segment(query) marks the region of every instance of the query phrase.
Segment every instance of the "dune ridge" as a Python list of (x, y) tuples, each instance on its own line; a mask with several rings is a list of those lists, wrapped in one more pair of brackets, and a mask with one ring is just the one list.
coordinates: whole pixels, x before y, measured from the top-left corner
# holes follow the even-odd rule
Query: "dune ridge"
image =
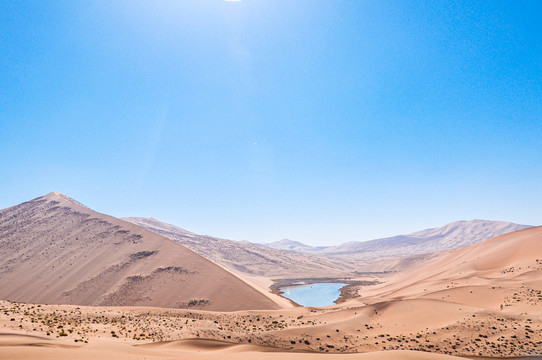
[(34, 200), (0, 211), (0, 298), (26, 302), (95, 305), (147, 305), (180, 308), (203, 308), (211, 310), (274, 309), (280, 307), (273, 299), (272, 294), (267, 295), (255, 289), (229, 272), (181, 245), (137, 225), (95, 212), (64, 195), (57, 193), (51, 193)]
[[(39, 198), (33, 203), (0, 211), (0, 233), (10, 241), (1, 249), (8, 254), (0, 264), (2, 291), (20, 290), (22, 295), (31, 290), (44, 291), (42, 282), (50, 273), (41, 274), (28, 266), (27, 256), (55, 250), (54, 264), (61, 264), (64, 272), (76, 259), (65, 255), (76, 249), (76, 253), (106, 259), (117, 246), (123, 255), (101, 263), (108, 265), (90, 269), (92, 273), (61, 293), (63, 297), (92, 298), (94, 288), (101, 284), (110, 290), (95, 296), (93, 306), (32, 304), (27, 302), (0, 301), (0, 329), (7, 333), (0, 354), (12, 358), (107, 358), (134, 359), (142, 356), (151, 359), (173, 358), (214, 359), (271, 359), (279, 357), (287, 359), (341, 358), (364, 359), (454, 359), (458, 357), (495, 359), (500, 357), (537, 359), (542, 350), (542, 227), (535, 227), (506, 234), (465, 247), (448, 251), (426, 261), (420, 261), (417, 267), (404, 272), (378, 274), (379, 285), (359, 285), (357, 297), (335, 305), (318, 308), (295, 307), (285, 308), (274, 307), (226, 312), (219, 308), (214, 311), (206, 303), (186, 303), (183, 309), (138, 306), (122, 303), (122, 299), (139, 299), (148, 287), (158, 286), (158, 293), (167, 295), (176, 281), (186, 283), (205, 271), (200, 262), (213, 265), (213, 273), (225, 279), (237, 279), (244, 286), (249, 286), (215, 264), (198, 256), (181, 259), (178, 254), (196, 254), (176, 243), (135, 225), (96, 215), (90, 210), (69, 202), (65, 204), (54, 195), (52, 200)], [(269, 299), (250, 286), (240, 290), (256, 299)], [(32, 283), (20, 274), (35, 276), (39, 286), (32, 290), (25, 287)], [(106, 252), (93, 253), (96, 243), (107, 239)], [(18, 274), (20, 282), (29, 281), (18, 288), (9, 278), (11, 273)], [(134, 305), (152, 305), (144, 299), (134, 301)], [(14, 334), (25, 334), (41, 338), (18, 338)], [(172, 283), (164, 281), (163, 275), (174, 276)], [(73, 248), (79, 241), (93, 245)], [(29, 232), (28, 227), (35, 228), (38, 223), (40, 232)], [(19, 238), (24, 234), (29, 234), (27, 243)], [(165, 249), (170, 256), (160, 257)], [(37, 257), (39, 267), (44, 259)], [(169, 287), (161, 293), (161, 285)], [(91, 266), (83, 261), (79, 266)]]
[(271, 278), (291, 277), (293, 273), (305, 278), (330, 276), (337, 277), (345, 277), (357, 269), (357, 264), (350, 261), (344, 261), (313, 255), (307, 255), (274, 249), (245, 241), (236, 241), (209, 236), (196, 234), (152, 218), (128, 217), (123, 219), (169, 238), (181, 244), (203, 256), (235, 272), (253, 276), (263, 276)]
[(323, 256), (328, 258), (355, 259), (373, 262), (388, 259), (413, 256), (450, 250), (474, 244), (500, 235), (533, 227), (529, 225), (516, 224), (509, 222), (474, 219), (457, 221), (435, 228), (427, 229), (405, 235), (399, 235), (386, 238), (364, 241), (353, 241), (334, 246), (324, 246), (314, 247), (290, 240), (283, 240), (265, 245), (273, 248)]

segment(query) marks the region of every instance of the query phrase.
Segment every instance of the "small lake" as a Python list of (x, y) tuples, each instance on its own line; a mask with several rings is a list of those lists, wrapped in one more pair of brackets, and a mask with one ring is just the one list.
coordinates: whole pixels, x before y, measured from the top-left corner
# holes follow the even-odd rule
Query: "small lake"
[(349, 284), (339, 283), (314, 283), (316, 284), (299, 285), (280, 288), (283, 294), (281, 295), (292, 300), (298, 304), (304, 306), (312, 306), (316, 307), (333, 305), (335, 300), (337, 300), (340, 296), (340, 289)]

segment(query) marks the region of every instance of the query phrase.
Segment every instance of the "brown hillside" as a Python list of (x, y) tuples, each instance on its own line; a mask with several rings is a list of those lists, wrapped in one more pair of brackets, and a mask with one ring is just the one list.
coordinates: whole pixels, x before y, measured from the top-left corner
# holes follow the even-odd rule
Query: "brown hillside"
[(222, 268), (174, 241), (135, 225), (94, 211), (59, 193), (51, 193), (42, 197), (0, 211), (0, 298), (35, 303), (55, 303), (89, 305), (137, 305), (229, 311), (245, 309), (274, 309), (279, 306), (265, 295)]
[(235, 241), (204, 235), (195, 234), (169, 224), (153, 219), (132, 217), (123, 219), (169, 238), (232, 271), (246, 275), (264, 276), (270, 278), (282, 278), (301, 277), (305, 278), (320, 277), (344, 277), (358, 268), (360, 261), (354, 262), (327, 258), (316, 255), (306, 255), (294, 252), (279, 250), (245, 241)]
[[(474, 245), (455, 250), (424, 266), (420, 266), (415, 270), (399, 274), (383, 286), (377, 286), (368, 293), (378, 293), (378, 297), (388, 297), (399, 298), (417, 296), (421, 294), (427, 295), (433, 290), (448, 290), (471, 286), (497, 286), (506, 287), (512, 284), (521, 284), (542, 281), (541, 273), (542, 267), (542, 227), (535, 227), (499, 236)], [(489, 304), (489, 299), (480, 299), (481, 304), (486, 300)]]

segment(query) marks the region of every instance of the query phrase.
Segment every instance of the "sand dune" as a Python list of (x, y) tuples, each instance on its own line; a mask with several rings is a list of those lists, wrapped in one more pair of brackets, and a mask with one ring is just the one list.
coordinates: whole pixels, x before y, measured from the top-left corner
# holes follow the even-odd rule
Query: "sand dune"
[(190, 250), (164, 237), (133, 224), (106, 215), (100, 214), (59, 193), (52, 193), (34, 200), (0, 211), (0, 298), (24, 302), (96, 305), (147, 305), (180, 308), (203, 308), (211, 310), (272, 309), (279, 307), (270, 294), (264, 294), (215, 264)]
[[(416, 360), (450, 360), (463, 358), (445, 355), (410, 351), (396, 351), (355, 354), (326, 354), (286, 352), (271, 348), (252, 345), (242, 345), (216, 341), (194, 339), (169, 342), (164, 342), (145, 345), (134, 345), (101, 340), (92, 345), (79, 346), (75, 345), (67, 345), (64, 341), (56, 340), (44, 340), (40, 343), (28, 342), (29, 336), (15, 333), (7, 335), (0, 335), (0, 353), (3, 359), (35, 359), (46, 360), (79, 359), (83, 360), (112, 358), (123, 360), (145, 359), (149, 360), (176, 359), (215, 359), (266, 360), (270, 359), (303, 360), (325, 359), (330, 360)], [(4, 343), (2, 337), (7, 337), (11, 338), (11, 343)]]
[(237, 273), (252, 276), (264, 276), (268, 278), (310, 277), (343, 277), (360, 268), (357, 264), (351, 261), (345, 261), (327, 258), (315, 255), (306, 255), (278, 250), (244, 241), (235, 241), (204, 235), (199, 235), (160, 221), (150, 218), (127, 217), (123, 219), (165, 236), (185, 246), (203, 256)]
[[(499, 236), (468, 247), (458, 249), (445, 255), (426, 266), (421, 266), (415, 270), (396, 275), (384, 285), (376, 286), (367, 291), (367, 294), (378, 294), (378, 298), (400, 298), (424, 295), (430, 291), (449, 291), (466, 286), (481, 286), (487, 291), (488, 287), (505, 287), (527, 281), (542, 280), (542, 227), (536, 227)], [(487, 300), (480, 298), (486, 304), (492, 303), (489, 295)]]
[[(536, 359), (542, 348), (542, 227), (517, 231), (419, 261), (416, 268), (400, 273), (379, 275), (382, 284), (360, 287), (359, 297), (331, 306), (319, 308), (292, 307), (280, 308), (267, 297), (221, 268), (168, 239), (134, 225), (96, 213), (58, 194), (52, 195), (0, 212), (2, 245), (0, 291), (38, 300), (40, 296), (50, 296), (65, 286), (60, 298), (70, 300), (70, 296), (93, 299), (93, 305), (112, 305), (142, 289), (132, 284), (126, 285), (126, 278), (138, 276), (144, 287), (154, 287), (144, 296), (152, 297), (157, 292), (169, 305), (168, 291), (179, 291), (182, 297), (184, 289), (177, 290), (175, 281), (169, 282), (160, 277), (172, 266), (182, 267), (179, 276), (183, 285), (193, 284), (192, 279), (202, 282), (209, 281), (210, 288), (203, 289), (219, 310), (235, 308), (223, 292), (220, 296), (212, 290), (231, 281), (239, 281), (238, 288), (247, 299), (234, 299), (248, 309), (247, 301), (264, 303), (260, 310), (208, 311), (212, 307), (198, 304), (187, 309), (125, 306), (121, 307), (101, 306), (49, 305), (0, 301), (0, 329), (5, 335), (0, 335), (0, 356), (10, 359), (89, 359), (106, 358), (131, 359), (300, 359), (456, 359), (459, 355), (470, 358), (484, 355), (488, 359), (525, 356)], [(93, 284), (102, 284), (105, 291), (97, 294)], [(35, 286), (24, 277), (24, 272), (34, 277)], [(154, 304), (150, 301), (133, 302), (137, 305)], [(32, 257), (36, 258), (36, 268), (30, 266)], [(205, 279), (206, 273), (219, 279)], [(54, 293), (46, 285), (55, 286)], [(101, 268), (92, 267), (97, 261)]]
[(11, 333), (4, 333), (0, 332), (0, 347), (7, 346), (38, 346), (42, 344), (50, 343), (50, 339), (44, 336), (39, 336), (23, 334)]
[(293, 250), (300, 253), (319, 255), (329, 258), (354, 259), (372, 262), (403, 257), (411, 257), (423, 254), (429, 254), (471, 245), (504, 234), (528, 228), (532, 226), (500, 221), (478, 220), (470, 220), (468, 221), (456, 221), (437, 228), (428, 229), (405, 235), (399, 235), (391, 237), (360, 242), (356, 241), (345, 243), (337, 246), (313, 247), (289, 240), (283, 240), (265, 245), (273, 248), (285, 250)]
[(185, 246), (199, 254), (219, 264), (245, 279), (251, 279), (263, 287), (267, 287), (273, 283), (259, 278), (275, 279), (302, 278), (350, 278), (354, 273), (373, 272), (394, 272), (407, 270), (429, 261), (433, 261), (442, 256), (449, 250), (473, 244), (498, 235), (530, 227), (530, 226), (497, 221), (474, 220), (454, 222), (438, 228), (425, 230), (410, 234), (363, 242), (351, 242), (336, 246), (313, 247), (294, 241), (285, 239), (274, 243), (260, 245), (244, 241), (235, 241), (204, 235), (199, 235), (152, 218), (129, 217), (123, 219), (165, 236)]

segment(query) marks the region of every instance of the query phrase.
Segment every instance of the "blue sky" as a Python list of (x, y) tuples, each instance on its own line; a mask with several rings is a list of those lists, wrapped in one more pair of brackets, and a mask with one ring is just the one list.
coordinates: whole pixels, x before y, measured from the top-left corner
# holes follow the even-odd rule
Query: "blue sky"
[(497, 1), (479, 2), (266, 0), (222, 1), (4, 1), (0, 5), (0, 209), (58, 190), (98, 211), (116, 216), (151, 216), (195, 232), (239, 240), (265, 242), (288, 238), (311, 244), (330, 244), (407, 233), (461, 219), (483, 218), (538, 225), (542, 223), (542, 29), (540, 1)]

